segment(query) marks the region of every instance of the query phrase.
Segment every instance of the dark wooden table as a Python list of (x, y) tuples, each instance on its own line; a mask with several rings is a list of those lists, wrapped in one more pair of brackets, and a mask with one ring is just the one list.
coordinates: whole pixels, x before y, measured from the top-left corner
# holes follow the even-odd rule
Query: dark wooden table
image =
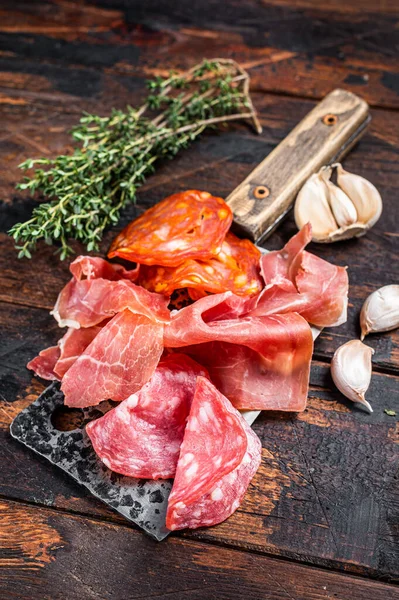
[[(373, 379), (368, 396), (375, 410), (371, 416), (351, 405), (334, 388), (329, 377), (329, 359), (340, 344), (359, 335), (358, 314), (364, 298), (377, 287), (398, 281), (398, 148), (399, 73), (397, 33), (399, 6), (396, 0), (264, 0), (135, 0), (0, 0), (0, 144), (1, 252), (0, 256), (1, 498), (0, 528), (2, 541), (0, 595), (3, 599), (50, 600), (177, 598), (182, 599), (361, 599), (384, 600), (398, 598), (399, 551), (398, 418), (387, 415), (383, 409), (398, 409), (399, 332), (368, 337), (366, 342), (375, 349)], [(45, 388), (24, 366), (40, 349), (55, 342), (60, 333), (49, 313), (59, 290), (68, 278), (67, 264), (60, 263), (49, 248), (42, 245), (32, 261), (19, 261), (6, 231), (13, 223), (27, 218), (35, 202), (13, 189), (20, 176), (17, 165), (28, 157), (61, 153), (71, 144), (68, 132), (83, 110), (106, 114), (112, 108), (141, 102), (145, 79), (171, 68), (188, 68), (204, 57), (231, 56), (251, 71), (254, 100), (264, 129), (259, 138), (243, 125), (231, 126), (223, 135), (209, 133), (151, 178), (139, 194), (140, 205), (150, 205), (170, 193), (188, 188), (206, 189), (222, 197), (234, 188), (247, 174), (327, 92), (339, 86), (359, 94), (371, 104), (373, 121), (368, 133), (345, 161), (347, 168), (370, 178), (382, 192), (385, 210), (378, 224), (362, 239), (311, 248), (317, 255), (350, 268), (349, 320), (345, 326), (325, 331), (316, 342), (308, 409), (300, 415), (267, 414), (260, 417), (253, 426), (263, 443), (263, 463), (236, 515), (217, 527), (175, 535), (158, 544), (108, 509), (53, 466), (10, 439), (10, 420)], [(296, 230), (291, 216), (268, 241), (269, 248), (279, 248)], [(133, 206), (124, 213), (125, 224), (137, 211)], [(111, 231), (104, 242), (104, 251), (112, 236)]]

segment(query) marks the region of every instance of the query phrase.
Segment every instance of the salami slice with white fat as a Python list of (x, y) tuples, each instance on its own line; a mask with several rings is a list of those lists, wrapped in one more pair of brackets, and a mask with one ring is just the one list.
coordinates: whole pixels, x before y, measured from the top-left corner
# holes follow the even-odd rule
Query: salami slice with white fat
[(219, 392), (209, 380), (199, 376), (186, 428), (177, 466), (175, 479), (168, 505), (166, 521), (167, 527), (172, 530), (214, 525), (225, 520), (237, 509), (261, 461), (261, 445), (259, 439), (228, 399)]
[(124, 475), (140, 478), (159, 479), (172, 478), (175, 473), (185, 427), (195, 390), (198, 376), (208, 377), (206, 370), (188, 356), (180, 354), (173, 354), (162, 358), (149, 382), (144, 385), (142, 389), (125, 400), (102, 417), (87, 424), (86, 430), (92, 442), (95, 452), (108, 468)]

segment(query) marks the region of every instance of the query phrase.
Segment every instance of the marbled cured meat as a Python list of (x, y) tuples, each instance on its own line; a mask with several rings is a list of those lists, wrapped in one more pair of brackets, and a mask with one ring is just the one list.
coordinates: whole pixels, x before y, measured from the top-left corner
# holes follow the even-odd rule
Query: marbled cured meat
[(277, 313), (297, 312), (303, 316), (308, 322), (320, 327), (341, 325), (346, 320), (348, 285), (348, 276), (345, 268), (334, 265), (304, 250), (311, 239), (311, 227), (309, 223), (285, 245), (282, 250), (270, 252), (261, 258), (261, 272), (266, 286), (253, 302), (250, 313), (255, 316), (265, 316)]
[(65, 326), (74, 328), (94, 326), (106, 319), (111, 317), (127, 308), (136, 313), (157, 321), (164, 322), (168, 320), (169, 314), (167, 307), (167, 301), (164, 296), (152, 293), (137, 285), (127, 280), (112, 281), (100, 278), (99, 279), (72, 280), (62, 289), (52, 313), (61, 328)]
[(166, 347), (176, 348), (189, 354), (208, 369), (212, 380), (237, 408), (244, 409), (297, 411), (305, 410), (313, 342), (310, 326), (300, 315), (293, 313), (263, 317), (240, 316), (248, 307), (245, 299), (227, 293), (206, 297), (173, 314), (170, 322), (165, 328), (164, 342)]
[(249, 296), (258, 294), (263, 289), (263, 283), (260, 276), (260, 269), (259, 264), (261, 253), (249, 240), (239, 239), (233, 233), (228, 233), (222, 244), (220, 253), (206, 261), (189, 259), (176, 267), (142, 266), (140, 270), (139, 283), (150, 291), (171, 295), (175, 289), (188, 288), (192, 299), (196, 300), (208, 293), (221, 293), (229, 290), (238, 295)]
[(167, 266), (177, 266), (188, 258), (206, 260), (219, 253), (224, 239), (232, 221), (232, 212), (223, 199), (215, 197), (208, 193), (194, 190), (189, 190), (171, 196), (158, 203), (128, 225), (114, 240), (108, 254), (110, 258), (117, 256), (141, 264)]
[(132, 313), (128, 308), (116, 315), (104, 326), (91, 343), (64, 375), (61, 388), (65, 396), (65, 404), (69, 406), (84, 407), (95, 405), (106, 399), (121, 401), (138, 391), (151, 377), (158, 363), (163, 351), (163, 324), (152, 320), (143, 315)]
[(46, 349), (40, 352), (39, 355), (29, 362), (27, 367), (35, 372), (38, 376), (48, 380), (61, 380), (63, 376), (76, 360), (93, 340), (102, 327), (100, 326), (95, 326), (84, 329), (68, 329), (67, 333), (58, 341), (58, 345)]
[(108, 468), (118, 473), (137, 478), (164, 479), (174, 477), (187, 419), (193, 398), (198, 376), (208, 377), (206, 370), (184, 354), (171, 354), (161, 360), (151, 378), (140, 391), (132, 395), (102, 417), (88, 424), (86, 430), (97, 454)]
[(168, 504), (166, 520), (167, 527), (172, 530), (214, 525), (225, 520), (237, 509), (261, 461), (261, 445), (258, 438), (240, 414), (222, 394), (205, 378), (199, 376), (177, 465), (176, 475)]

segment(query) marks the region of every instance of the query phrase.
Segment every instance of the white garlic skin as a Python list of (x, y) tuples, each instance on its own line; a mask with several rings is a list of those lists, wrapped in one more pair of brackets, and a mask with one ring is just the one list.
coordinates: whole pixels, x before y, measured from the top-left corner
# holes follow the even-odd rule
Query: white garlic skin
[(388, 285), (380, 288), (371, 294), (364, 303), (360, 314), (361, 336), (362, 341), (368, 333), (389, 331), (399, 327), (399, 285)]
[(357, 219), (357, 212), (355, 207), (348, 196), (337, 186), (327, 179), (325, 182), (327, 186), (329, 196), (328, 197), (329, 203), (338, 226), (345, 227), (356, 223)]
[(356, 208), (359, 221), (371, 227), (377, 222), (381, 215), (382, 211), (382, 202), (381, 195), (373, 184), (364, 178), (360, 176), (344, 170), (341, 164), (337, 163), (335, 166), (337, 170), (337, 182), (339, 186), (349, 197)]
[[(310, 221), (312, 226), (312, 239), (316, 241), (322, 240), (328, 234), (337, 230), (337, 224), (332, 213), (328, 200), (328, 193), (324, 178), (320, 172), (313, 175), (308, 179), (299, 192), (295, 203), (294, 212), (294, 216), (298, 229), (301, 229), (304, 225)], [(315, 207), (312, 213), (311, 218), (309, 218), (309, 207)], [(331, 174), (331, 167), (329, 171)]]
[[(312, 241), (320, 243), (329, 243), (363, 236), (376, 222), (382, 213), (382, 199), (376, 187), (362, 177), (345, 171), (338, 162), (330, 166), (325, 166), (307, 180), (298, 194), (295, 204), (294, 214), (297, 227), (301, 229), (306, 223), (310, 222), (312, 226)], [(329, 181), (334, 167), (337, 171), (337, 185)]]
[(369, 387), (371, 379), (372, 369), (372, 365), (371, 358), (374, 353), (373, 349), (363, 343), (359, 340), (351, 340), (337, 349), (331, 362), (331, 375), (335, 385), (343, 395), (354, 402), (362, 404), (370, 413), (373, 412), (371, 405), (365, 398), (365, 394)]

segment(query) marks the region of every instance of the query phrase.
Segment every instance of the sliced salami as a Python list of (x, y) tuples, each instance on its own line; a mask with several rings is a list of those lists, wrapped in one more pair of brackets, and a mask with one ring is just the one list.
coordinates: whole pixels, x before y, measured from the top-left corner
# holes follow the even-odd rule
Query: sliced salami
[(186, 355), (174, 354), (162, 359), (148, 383), (139, 391), (131, 396), (99, 419), (88, 424), (86, 430), (97, 454), (108, 468), (118, 473), (137, 478), (162, 479), (174, 477), (181, 444), (183, 439), (185, 426), (193, 398), (198, 376), (208, 377), (206, 370)]
[(261, 445), (258, 438), (240, 414), (222, 394), (205, 378), (199, 376), (177, 465), (176, 474), (168, 505), (166, 520), (167, 527), (172, 530), (214, 525), (225, 520), (237, 509), (261, 461)]
[(127, 226), (117, 237), (112, 244), (108, 256), (111, 258), (117, 256), (140, 264), (168, 266), (177, 266), (188, 258), (205, 260), (219, 253), (223, 241), (232, 221), (232, 215), (231, 210), (223, 200), (205, 192), (194, 190), (189, 190), (171, 196), (161, 201)]

